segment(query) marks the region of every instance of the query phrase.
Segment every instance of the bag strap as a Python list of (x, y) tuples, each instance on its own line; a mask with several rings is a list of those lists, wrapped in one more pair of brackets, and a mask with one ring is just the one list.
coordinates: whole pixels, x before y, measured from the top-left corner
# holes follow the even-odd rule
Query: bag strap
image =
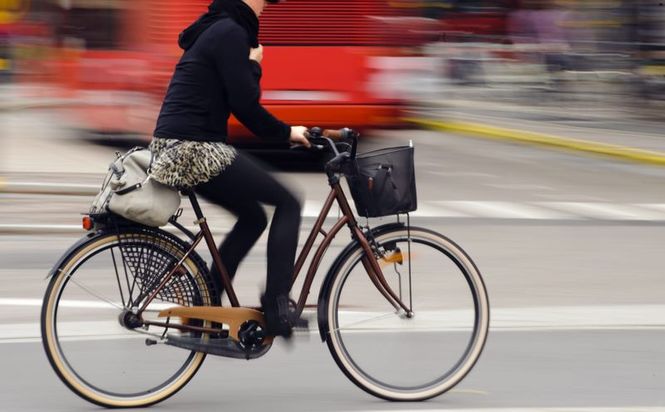
[(155, 155), (154, 152), (150, 151), (151, 155), (150, 162), (147, 169), (146, 174), (147, 172), (148, 178), (149, 178), (151, 171), (153, 163), (155, 159)]
[(140, 182), (136, 184), (120, 190), (114, 192), (114, 194), (120, 195), (124, 195), (126, 194), (134, 191), (141, 188), (146, 181), (147, 183), (147, 178), (145, 182)]

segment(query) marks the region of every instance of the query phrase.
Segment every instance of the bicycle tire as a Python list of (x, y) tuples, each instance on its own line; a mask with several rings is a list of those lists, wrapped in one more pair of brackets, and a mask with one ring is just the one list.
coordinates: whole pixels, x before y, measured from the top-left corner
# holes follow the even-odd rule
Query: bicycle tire
[[(68, 285), (79, 295), (85, 295), (86, 289), (77, 277), (95, 273), (95, 268), (86, 270), (86, 264), (92, 265), (103, 252), (110, 250), (112, 256), (116, 247), (120, 252), (122, 247), (144, 248), (138, 261), (132, 264), (144, 266), (142, 277), (151, 271), (148, 260), (158, 258), (163, 262), (177, 262), (185, 253), (185, 243), (173, 235), (157, 229), (137, 227), (123, 229), (118, 233), (100, 232), (87, 238), (71, 249), (55, 266), (44, 299), (41, 316), (42, 342), (49, 361), (57, 375), (67, 387), (83, 399), (104, 407), (117, 408), (144, 407), (158, 403), (175, 394), (191, 380), (205, 359), (204, 353), (176, 349), (185, 360), (173, 375), (168, 371), (168, 379), (149, 388), (135, 391), (131, 389), (126, 393), (104, 388), (93, 382), (88, 375), (97, 372), (95, 368), (81, 372), (89, 367), (84, 362), (70, 359), (78, 356), (78, 350), (68, 350), (68, 345), (85, 345), (89, 348), (103, 348), (109, 342), (127, 340), (124, 336), (98, 339), (100, 332), (91, 330), (79, 341), (62, 330), (78, 322), (80, 328), (92, 328), (95, 323), (80, 322), (79, 317), (87, 316), (85, 312), (75, 313), (76, 301), (66, 301)], [(165, 289), (163, 301), (179, 304), (211, 305), (218, 304), (219, 298), (204, 262), (197, 254), (193, 253), (182, 263), (186, 273), (178, 277), (177, 297), (168, 297), (170, 283)], [(130, 372), (148, 374), (149, 370), (142, 370), (140, 362), (137, 368), (128, 367), (124, 375), (118, 379), (122, 385)], [(96, 278), (90, 285), (95, 288), (100, 288), (99, 284), (109, 280)], [(108, 352), (91, 357), (95, 360), (110, 356)], [(120, 352), (119, 360), (133, 354)], [(126, 262), (129, 256), (122, 255), (123, 265), (131, 265)], [(93, 306), (87, 312), (93, 312), (101, 306)], [(107, 324), (118, 319), (111, 320), (104, 318)], [(123, 295), (122, 300), (124, 306), (126, 300)], [(69, 322), (60, 318), (74, 320)]]
[[(416, 337), (418, 333), (434, 334), (427, 329), (436, 327), (446, 331), (451, 328), (441, 326), (452, 321), (439, 319), (454, 311), (447, 309), (437, 316), (435, 310), (430, 313), (425, 310), (419, 313), (419, 308), (437, 304), (435, 300), (420, 306), (413, 301), (414, 319), (422, 315), (431, 320), (425, 321), (421, 320), (424, 331), (409, 327), (411, 320), (397, 319), (388, 316), (388, 321), (395, 319), (396, 329), (380, 325), (386, 322), (386, 317), (373, 317), (375, 313), (369, 310), (363, 312), (363, 305), (370, 306), (368, 302), (382, 300), (387, 307), (387, 302), (378, 292), (360, 263), (364, 253), (359, 244), (346, 249), (328, 274), (328, 281), (324, 284), (319, 305), (321, 332), (337, 365), (352, 382), (365, 391), (380, 398), (393, 401), (420, 401), (438, 396), (454, 387), (468, 374), (477, 361), (484, 347), (489, 327), (489, 301), (483, 279), (475, 264), (461, 248), (449, 239), (431, 230), (415, 227), (392, 227), (375, 232), (376, 245), (396, 248), (400, 241), (407, 245), (410, 236), (411, 246), (421, 254), (432, 253), (432, 260), (440, 255), (449, 262), (437, 261), (437, 270), (454, 272), (455, 268), (461, 272), (464, 279), (457, 281), (456, 294), (468, 287), (465, 301), (473, 301), (473, 314), (457, 311), (457, 315), (463, 313), (468, 324), (473, 316), (473, 326), (471, 330), (466, 326), (454, 325), (451, 332), (442, 332), (438, 334), (450, 333), (451, 337), (464, 331), (464, 336), (456, 338), (458, 349), (462, 348), (462, 342), (468, 338), (466, 347), (450, 368), (439, 372), (435, 370), (421, 384), (411, 383), (392, 383), (372, 375), (393, 369), (407, 373), (416, 371), (420, 365), (431, 368), (434, 362), (432, 358), (445, 350), (436, 348), (427, 352), (409, 351), (411, 342), (420, 343)], [(398, 354), (414, 359), (410, 368), (385, 364), (398, 361), (400, 356), (382, 355), (387, 349), (400, 344), (400, 339), (409, 341), (409, 345), (404, 345), (409, 353), (399, 350)], [(430, 275), (427, 287), (418, 289), (415, 282), (410, 292), (432, 288), (437, 281)], [(381, 345), (377, 345), (368, 337), (381, 333)], [(413, 377), (398, 376), (392, 379), (396, 382), (405, 382)], [(381, 326), (368, 327), (366, 322), (373, 320)], [(378, 359), (363, 363), (363, 357), (375, 357)], [(427, 335), (423, 341), (438, 341)], [(452, 300), (463, 300), (458, 296), (452, 296)], [(430, 342), (422, 345), (424, 347), (435, 344)], [(364, 370), (367, 365), (371, 372)], [(422, 363), (420, 358), (428, 358)], [(346, 321), (348, 326), (340, 325)], [(357, 281), (351, 282), (353, 276)]]

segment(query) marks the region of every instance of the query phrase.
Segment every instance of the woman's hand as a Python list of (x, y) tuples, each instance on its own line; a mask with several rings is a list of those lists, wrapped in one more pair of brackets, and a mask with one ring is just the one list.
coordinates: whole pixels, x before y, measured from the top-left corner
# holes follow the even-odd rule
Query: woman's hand
[(302, 145), (308, 148), (312, 147), (309, 141), (305, 136), (306, 131), (307, 133), (307, 128), (303, 126), (292, 126), (291, 129), (291, 134), (289, 140), (290, 143), (296, 145)]
[(260, 64), (261, 64), (263, 57), (263, 47), (260, 43), (257, 48), (251, 48), (250, 50), (250, 54), (249, 56), (250, 60), (253, 60)]

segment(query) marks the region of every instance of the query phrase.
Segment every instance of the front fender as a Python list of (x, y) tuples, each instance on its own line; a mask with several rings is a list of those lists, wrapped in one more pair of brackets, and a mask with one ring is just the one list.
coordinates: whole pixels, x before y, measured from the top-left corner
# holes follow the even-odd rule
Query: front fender
[[(319, 294), (318, 300), (317, 311), (318, 324), (321, 340), (325, 343), (327, 331), (329, 327), (328, 322), (327, 309), (330, 297), (330, 292), (335, 275), (343, 263), (360, 245), (357, 240), (353, 240), (343, 249), (335, 260), (331, 265), (322, 284)], [(370, 231), (373, 236), (378, 236), (386, 232), (405, 227), (404, 223), (395, 222), (372, 228)]]

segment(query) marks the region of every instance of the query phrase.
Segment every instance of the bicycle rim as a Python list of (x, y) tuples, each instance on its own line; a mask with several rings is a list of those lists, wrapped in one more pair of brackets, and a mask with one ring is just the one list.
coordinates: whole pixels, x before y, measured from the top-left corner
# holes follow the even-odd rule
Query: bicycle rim
[[(163, 334), (164, 328), (134, 329), (123, 327), (118, 319), (126, 308), (139, 306), (141, 299), (182, 256), (182, 250), (167, 236), (137, 232), (124, 234), (100, 236), (87, 243), (62, 264), (51, 281), (45, 297), (42, 314), (42, 338), (50, 362), (63, 382), (78, 395), (96, 404), (112, 407), (136, 407), (154, 404), (174, 394), (192, 378), (205, 358), (205, 354), (186, 351), (164, 345), (147, 345), (145, 332), (155, 335)], [(191, 259), (187, 259), (182, 266), (184, 270), (164, 287), (145, 312), (144, 318), (156, 320), (159, 310), (173, 306), (211, 305), (211, 298), (205, 276)], [(169, 334), (179, 333), (170, 328)]]
[(483, 281), (474, 264), (458, 246), (441, 235), (420, 228), (412, 228), (410, 245), (407, 229), (400, 229), (377, 236), (377, 243), (384, 249), (385, 257), (379, 261), (388, 284), (415, 313), (410, 319), (403, 310), (397, 311), (377, 289), (370, 279), (361, 262), (362, 250), (358, 248), (340, 265), (331, 287), (327, 311), (328, 326), (328, 345), (338, 365), (351, 380), (367, 392), (385, 399), (410, 401), (427, 399), (442, 394), (460, 382), (476, 362), (483, 348), (489, 325), (489, 305)]

